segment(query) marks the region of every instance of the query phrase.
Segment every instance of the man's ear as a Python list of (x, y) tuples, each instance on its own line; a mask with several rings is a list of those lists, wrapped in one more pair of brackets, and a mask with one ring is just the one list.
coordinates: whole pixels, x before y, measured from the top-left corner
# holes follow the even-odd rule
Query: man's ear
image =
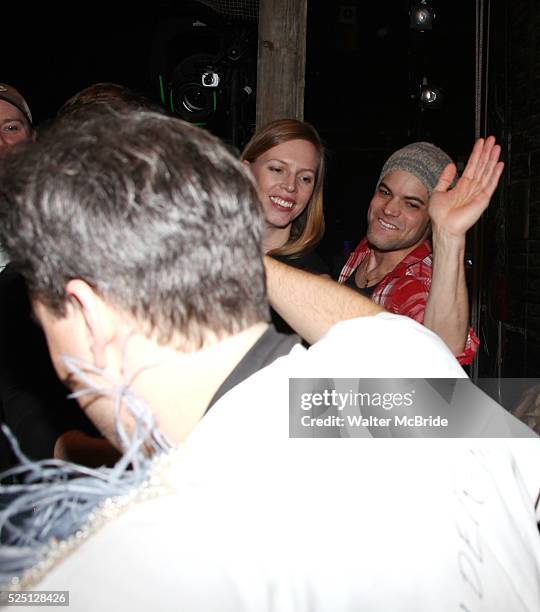
[(75, 279), (67, 283), (65, 288), (67, 300), (80, 312), (85, 324), (89, 342), (89, 346), (93, 356), (96, 367), (103, 368), (107, 365), (106, 352), (107, 347), (115, 336), (115, 327), (114, 318), (109, 307), (99, 294), (83, 280)]

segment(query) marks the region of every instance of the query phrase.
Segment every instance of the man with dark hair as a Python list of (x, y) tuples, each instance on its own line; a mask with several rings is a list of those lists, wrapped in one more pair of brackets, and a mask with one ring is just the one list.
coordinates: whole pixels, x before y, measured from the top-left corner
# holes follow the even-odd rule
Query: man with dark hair
[(165, 113), (164, 108), (151, 100), (145, 95), (120, 84), (108, 82), (98, 82), (90, 85), (77, 92), (66, 101), (59, 110), (57, 116), (61, 117), (74, 114), (82, 111), (86, 113), (92, 108), (98, 110), (106, 108), (121, 112), (125, 110), (145, 110)]
[[(428, 141), (411, 143), (394, 152), (383, 165), (369, 208), (367, 235), (350, 255), (338, 280), (368, 296), (390, 312), (408, 316), (425, 325), (440, 336), (462, 364), (470, 364), (480, 343), (472, 328), (468, 330), (469, 310), (465, 271), (465, 235), (487, 206), (503, 169), (503, 163), (499, 161), (500, 147), (492, 136), (477, 141), (469, 162), (454, 192), (448, 191), (456, 181), (456, 166), (445, 152)], [(486, 183), (469, 189), (469, 179), (482, 169)]]
[[(25, 155), (11, 160), (0, 180), (0, 202), (6, 213), (1, 225), (9, 250), (24, 274), (58, 374), (70, 386), (83, 409), (124, 456), (112, 470), (81, 470), (67, 464), (30, 466), (32, 484), (15, 489), (20, 497), (0, 515), (0, 580), (13, 588), (70, 591), (71, 609), (190, 610), (218, 611), (395, 609), (405, 606), (419, 610), (473, 608), (533, 609), (539, 590), (540, 553), (531, 497), (539, 485), (537, 476), (519, 474), (535, 460), (536, 445), (518, 462), (502, 442), (471, 450), (461, 444), (379, 444), (366, 440), (296, 440), (288, 438), (289, 377), (463, 376), (455, 358), (435, 335), (408, 318), (392, 315), (343, 286), (336, 293), (366, 302), (364, 316), (338, 324), (308, 350), (269, 327), (261, 245), (262, 221), (256, 190), (245, 169), (214, 137), (177, 119), (144, 112), (128, 112), (118, 116), (109, 112), (85, 122), (64, 120)], [(368, 357), (357, 353), (358, 345), (378, 341)], [(328, 279), (314, 279), (317, 290), (326, 291)]]
[[(456, 167), (446, 153), (431, 143), (423, 142), (412, 143), (393, 153), (383, 166), (368, 211), (368, 232), (350, 255), (339, 276), (340, 282), (369, 298), (389, 312), (410, 317), (435, 332), (447, 345), (462, 365), (471, 364), (480, 343), (469, 323), (469, 307), (465, 268), (465, 235), (488, 206), (505, 165), (499, 159), (501, 149), (493, 136), (477, 140), (461, 177), (457, 180)], [(321, 319), (326, 324), (339, 321), (343, 313), (354, 316), (358, 309), (345, 307), (339, 299), (325, 303), (316, 299), (308, 301), (302, 297), (312, 291), (311, 281), (292, 276), (286, 283), (280, 274), (281, 287), (270, 283), (270, 302), (273, 307), (297, 333), (308, 340)], [(273, 276), (272, 262), (267, 262), (269, 278)]]

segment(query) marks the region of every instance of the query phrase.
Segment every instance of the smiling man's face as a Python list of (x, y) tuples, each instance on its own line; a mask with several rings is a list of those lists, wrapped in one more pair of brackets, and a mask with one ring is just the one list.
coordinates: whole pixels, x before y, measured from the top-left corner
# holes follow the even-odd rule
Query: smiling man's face
[(379, 184), (370, 204), (368, 212), (368, 229), (367, 236), (370, 246), (380, 251), (395, 251), (408, 250), (424, 241), (430, 233), (430, 222), (428, 212), (428, 205), (429, 197), (427, 189), (419, 179), (411, 173), (400, 170), (395, 170), (386, 175)]

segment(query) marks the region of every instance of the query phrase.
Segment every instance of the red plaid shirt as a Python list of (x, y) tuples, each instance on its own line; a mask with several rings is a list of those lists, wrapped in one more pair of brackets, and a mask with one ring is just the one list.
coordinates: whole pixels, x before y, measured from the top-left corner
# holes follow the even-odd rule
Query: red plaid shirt
[[(425, 309), (430, 289), (432, 274), (432, 252), (431, 243), (427, 240), (421, 244), (409, 254), (388, 274), (375, 286), (372, 296), (373, 301), (392, 313), (408, 316), (418, 322), (423, 323)], [(359, 265), (371, 252), (365, 237), (349, 257), (339, 276), (339, 282), (344, 283), (354, 272)], [(464, 351), (456, 357), (461, 365), (470, 364), (479, 346), (479, 341), (472, 328), (470, 328)]]

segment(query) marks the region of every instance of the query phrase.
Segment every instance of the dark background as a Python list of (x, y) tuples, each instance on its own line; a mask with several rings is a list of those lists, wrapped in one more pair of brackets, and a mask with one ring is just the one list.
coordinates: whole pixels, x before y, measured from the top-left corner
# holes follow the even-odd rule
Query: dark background
[[(431, 32), (412, 31), (409, 22), (410, 1), (309, 0), (305, 105), (305, 116), (320, 132), (328, 149), (328, 173), (325, 203), (327, 230), (320, 252), (336, 269), (345, 251), (363, 236), (367, 206), (382, 163), (393, 150), (413, 140), (430, 140), (444, 148), (461, 166), (474, 141), (475, 79), (475, 0), (432, 1), (437, 15)], [(536, 0), (483, 0), (490, 13), (483, 47), (489, 61), (489, 74), (485, 70), (485, 128), (502, 143), (506, 172), (477, 234), (471, 234), (472, 269), (478, 274), (476, 292), (480, 318), (477, 329), (483, 345), (478, 361), (481, 376), (540, 376), (540, 3)], [(0, 80), (17, 86), (29, 101), (38, 124), (50, 119), (69, 96), (96, 81), (117, 81), (160, 101), (159, 74), (167, 90), (179, 61), (194, 53), (217, 53), (235, 41), (242, 40), (242, 78), (255, 89), (257, 22), (253, 19), (229, 18), (194, 0), (175, 1), (158, 0), (148, 5), (98, 1), (40, 8), (11, 4), (2, 21)], [(230, 83), (224, 85), (214, 114), (204, 122), (226, 141), (231, 141)], [(420, 111), (417, 94), (423, 77), (444, 91), (444, 101), (440, 109)], [(244, 96), (237, 119), (242, 124), (238, 140), (245, 140), (254, 128), (255, 95)], [(254, 0), (245, 0), (253, 13)], [(198, 20), (207, 27), (191, 25)]]
[[(419, 32), (409, 28), (410, 1), (398, 0), (383, 3), (354, 0), (343, 2), (312, 0), (308, 1), (308, 25), (305, 116), (320, 132), (328, 148), (328, 174), (326, 200), (327, 234), (319, 250), (331, 265), (362, 235), (369, 198), (382, 163), (394, 149), (412, 140), (431, 139), (458, 160), (466, 154), (473, 140), (474, 44), (474, 2), (434, 2), (436, 14), (433, 31)], [(150, 5), (113, 4), (100, 1), (55, 9), (50, 6), (30, 15), (23, 6), (9, 15), (13, 26), (0, 41), (3, 59), (0, 80), (16, 85), (28, 99), (38, 124), (54, 116), (65, 100), (85, 86), (101, 80), (122, 83), (160, 101), (159, 75), (163, 79), (166, 105), (171, 105), (167, 88), (180, 61), (198, 52), (214, 54), (240, 40), (244, 51), (240, 63), (254, 93), (256, 85), (257, 21), (225, 16), (194, 0), (179, 2), (160, 0)], [(231, 141), (230, 86), (220, 96), (215, 114), (205, 120), (206, 126), (224, 139)], [(422, 77), (443, 89), (445, 96), (442, 109), (420, 112), (417, 95)], [(241, 124), (239, 149), (254, 129), (255, 93), (242, 104), (240, 116), (234, 119)], [(198, 20), (207, 27), (191, 25)]]

